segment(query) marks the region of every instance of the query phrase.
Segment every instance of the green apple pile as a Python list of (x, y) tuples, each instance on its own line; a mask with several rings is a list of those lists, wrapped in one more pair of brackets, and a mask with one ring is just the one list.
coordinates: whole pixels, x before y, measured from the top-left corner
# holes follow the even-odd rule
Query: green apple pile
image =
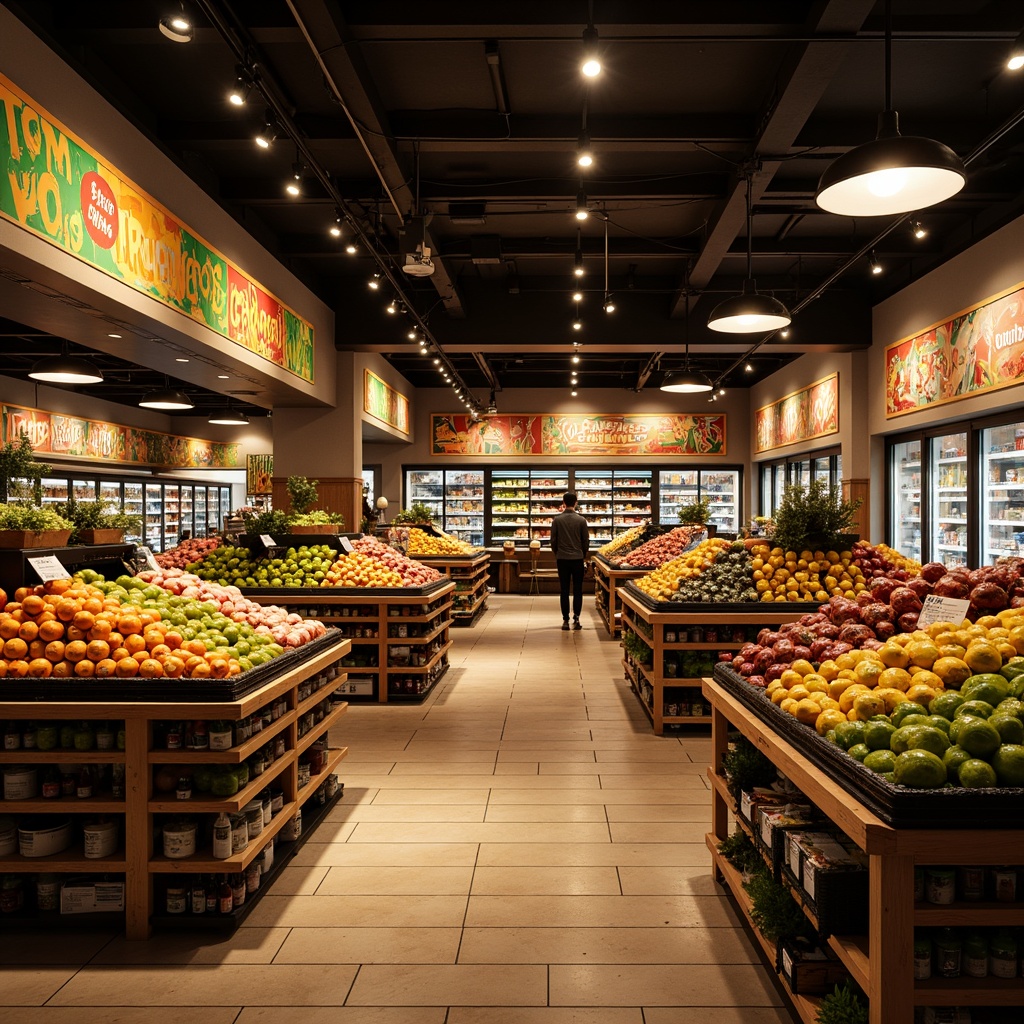
[(278, 556), (256, 555), (246, 547), (223, 546), (207, 553), (199, 560), (189, 564), (185, 569), (205, 580), (241, 588), (310, 588), (323, 586), (327, 572), (337, 557), (337, 551), (326, 544), (314, 544), (288, 548)]

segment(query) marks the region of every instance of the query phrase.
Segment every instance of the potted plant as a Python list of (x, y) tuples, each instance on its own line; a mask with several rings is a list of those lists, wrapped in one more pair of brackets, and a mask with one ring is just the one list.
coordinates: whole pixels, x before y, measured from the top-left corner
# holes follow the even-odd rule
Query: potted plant
[(435, 513), (429, 506), (421, 502), (415, 502), (407, 509), (400, 510), (392, 519), (392, 525), (432, 525)]
[(65, 546), (70, 538), (73, 526), (53, 509), (24, 503), (0, 504), (0, 548), (40, 548)]
[(286, 483), (291, 503), (291, 514), (288, 518), (289, 529), (292, 534), (339, 534), (344, 523), (344, 515), (323, 510), (311, 511), (313, 505), (317, 503), (319, 497), (317, 487), (319, 481), (309, 480), (303, 476), (289, 476)]
[(804, 549), (827, 551), (832, 550), (840, 551), (852, 545), (859, 538), (847, 532), (853, 527), (861, 500), (847, 501), (842, 498), (839, 488), (830, 486), (824, 481), (815, 479), (805, 488), (800, 485), (786, 486), (781, 503), (773, 516), (773, 539), (776, 546), (798, 552)]
[[(5, 504), (15, 497), (30, 499), (37, 505), (41, 504), (41, 477), (51, 472), (51, 467), (36, 460), (30, 437), (26, 431), (22, 429), (17, 440), (13, 440), (0, 447), (0, 504)], [(23, 480), (31, 483), (31, 494), (27, 493)]]
[(680, 525), (702, 526), (707, 530), (708, 536), (713, 536), (717, 528), (709, 522), (711, 515), (711, 503), (709, 498), (697, 498), (691, 503), (678, 506), (677, 515)]
[(142, 516), (123, 513), (111, 502), (102, 500), (80, 501), (71, 498), (68, 502), (59, 504), (56, 509), (61, 516), (73, 524), (72, 544), (79, 543), (89, 545), (122, 543), (127, 532), (137, 535), (142, 533)]

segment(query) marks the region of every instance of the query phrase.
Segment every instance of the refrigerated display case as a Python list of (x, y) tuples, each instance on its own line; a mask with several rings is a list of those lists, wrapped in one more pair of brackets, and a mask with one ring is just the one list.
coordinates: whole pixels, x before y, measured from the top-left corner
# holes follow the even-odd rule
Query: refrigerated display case
[(600, 545), (611, 541), (613, 530), (613, 472), (609, 470), (591, 470), (585, 473), (576, 471), (574, 487), (577, 497), (577, 511), (587, 519), (591, 544)]
[(422, 504), (430, 509), (436, 523), (441, 523), (443, 517), (444, 501), (444, 470), (417, 470), (408, 472), (406, 478), (406, 500), (405, 507), (409, 507), (414, 504)]
[(950, 567), (967, 565), (968, 549), (968, 469), (966, 432), (942, 435), (930, 439), (930, 475), (934, 486), (930, 493), (936, 505), (931, 521), (935, 523), (935, 551), (937, 559)]
[(679, 524), (678, 505), (693, 504), (699, 497), (699, 470), (673, 471), (659, 472), (659, 521), (661, 525), (673, 526)]
[(67, 501), (69, 494), (69, 478), (43, 477), (40, 481), (43, 504), (54, 504)]
[(563, 496), (569, 488), (569, 477), (567, 472), (530, 470), (530, 538), (546, 543), (550, 538), (550, 528), (552, 519), (559, 511), (563, 503)]
[(72, 479), (72, 492), (73, 496), (76, 501), (94, 501), (97, 497), (97, 481), (94, 479)]
[(145, 509), (144, 530), (145, 544), (153, 551), (160, 552), (164, 550), (163, 543), (163, 489), (161, 484), (145, 484)]
[(615, 470), (613, 474), (612, 536), (616, 535), (650, 520), (652, 515), (652, 486), (653, 472), (648, 470)]
[(127, 542), (139, 544), (143, 543), (143, 538), (145, 529), (144, 508), (144, 484), (132, 481), (126, 481), (123, 485), (123, 509), (127, 514), (139, 516), (142, 523), (142, 530), (138, 532), (127, 534), (125, 538)]
[(180, 488), (179, 496), (180, 508), (180, 516), (179, 535), (183, 538), (195, 536), (193, 511), (194, 505), (194, 487), (189, 484), (182, 484)]
[(921, 441), (917, 439), (893, 445), (891, 460), (890, 500), (890, 516), (895, 529), (893, 547), (904, 555), (918, 560), (922, 559), (922, 482)]
[(530, 489), (529, 470), (522, 469), (506, 471), (492, 470), (490, 483), (491, 517), (491, 542), (499, 544), (507, 540), (514, 540), (519, 543), (528, 543), (530, 539), (529, 527), (530, 521)]
[(983, 429), (981, 441), (981, 476), (983, 492), (981, 505), (982, 564), (993, 564), (1001, 557), (1024, 557), (1024, 420)]
[(724, 470), (661, 471), (659, 482), (659, 495), (660, 525), (679, 525), (678, 506), (694, 503), (697, 499), (708, 499), (711, 504), (711, 523), (721, 532), (737, 533), (740, 525), (740, 471), (735, 469)]
[(405, 494), (407, 506), (417, 503), (426, 505), (432, 512), (435, 524), (448, 533), (471, 544), (482, 546), (484, 542), (485, 504), (485, 470), (408, 470), (406, 474)]
[(206, 536), (212, 536), (220, 532), (222, 528), (222, 518), (229, 510), (230, 501), (228, 488), (211, 487), (207, 487), (207, 527)]

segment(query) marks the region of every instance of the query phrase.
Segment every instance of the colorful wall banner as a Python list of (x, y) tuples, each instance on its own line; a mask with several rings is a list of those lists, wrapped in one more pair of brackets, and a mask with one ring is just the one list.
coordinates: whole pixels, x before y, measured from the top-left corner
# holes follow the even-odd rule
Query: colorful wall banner
[(180, 312), (222, 336), (310, 383), (314, 380), (312, 327), (120, 173), (0, 74), (0, 215), (102, 272)]
[(274, 458), (272, 454), (248, 454), (246, 465), (247, 495), (254, 495), (272, 494), (272, 486), (273, 464)]
[(755, 411), (755, 451), (759, 453), (837, 432), (839, 428), (839, 377), (837, 372)]
[(366, 413), (408, 435), (410, 431), (410, 404), (407, 397), (393, 388), (367, 368), (364, 372), (364, 403), (363, 408)]
[(1024, 379), (1024, 284), (1019, 284), (1004, 292), (986, 299), (976, 307), (963, 311), (917, 335), (886, 347), (885, 353), (886, 391), (886, 417), (890, 418), (919, 410), (923, 407), (957, 401), (1021, 383)]
[(2, 438), (4, 443), (17, 439), (23, 429), (29, 436), (35, 451), (43, 455), (169, 468), (239, 469), (239, 444), (222, 443), (146, 430), (128, 426), (5, 404), (0, 407), (2, 418)]
[(464, 414), (433, 414), (431, 418), (431, 455), (460, 455), (510, 457), (635, 456), (667, 456), (675, 458), (726, 454), (726, 416), (653, 413), (592, 415), (562, 414), (488, 415), (476, 422)]

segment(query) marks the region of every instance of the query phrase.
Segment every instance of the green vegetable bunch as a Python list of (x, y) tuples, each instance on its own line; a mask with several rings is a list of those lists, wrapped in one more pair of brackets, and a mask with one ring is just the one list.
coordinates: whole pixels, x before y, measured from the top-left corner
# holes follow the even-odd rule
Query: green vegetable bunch
[(252, 509), (254, 510), (241, 510), (241, 517), (247, 534), (256, 536), (265, 534), (271, 536), (288, 531), (289, 519), (288, 515), (282, 511)]
[(633, 659), (640, 664), (650, 664), (653, 657), (653, 650), (644, 640), (633, 631), (627, 628), (622, 631), (622, 646)]
[(868, 1007), (857, 988), (847, 979), (842, 985), (837, 985), (834, 992), (823, 997), (819, 1005), (817, 1020), (818, 1024), (869, 1024)]
[(344, 515), (340, 513), (334, 513), (323, 510), (317, 510), (301, 514), (289, 516), (289, 525), (324, 525), (328, 524), (339, 525), (344, 525)]
[(393, 524), (405, 524), (428, 523), (433, 522), (435, 514), (433, 510), (427, 504), (420, 502), (412, 504), (408, 509), (404, 509), (395, 514), (392, 521)]
[(55, 530), (66, 530), (73, 529), (73, 524), (57, 513), (53, 508), (16, 503), (14, 504), (0, 504), (0, 530), (15, 530), (35, 532)]
[(749, 791), (755, 788), (769, 786), (776, 781), (778, 773), (775, 765), (745, 737), (737, 735), (722, 759), (722, 766), (727, 778), (729, 791), (737, 799), (741, 791)]

